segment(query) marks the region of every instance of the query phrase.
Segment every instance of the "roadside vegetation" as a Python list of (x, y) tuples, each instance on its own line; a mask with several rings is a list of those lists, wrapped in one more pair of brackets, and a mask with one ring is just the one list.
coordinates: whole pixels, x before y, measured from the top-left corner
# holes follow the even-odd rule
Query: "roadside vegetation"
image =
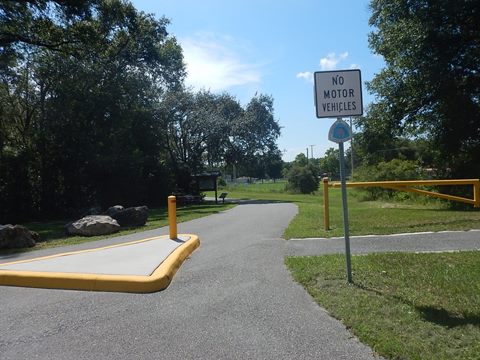
[(313, 298), (334, 317), (338, 319), (357, 336), (377, 353), (389, 359), (479, 359), (480, 350), (480, 251), (473, 252), (414, 254), (372, 254), (352, 257), (353, 279), (355, 284), (347, 285), (345, 273), (345, 259), (343, 255), (330, 255), (314, 257), (292, 257), (286, 259), (286, 264), (291, 271), (295, 280), (302, 284)]
[[(13, 249), (0, 249), (0, 255), (21, 252), (37, 250), (82, 243), (105, 239), (158, 228), (168, 226), (168, 212), (166, 207), (154, 208), (149, 210), (149, 216), (145, 226), (125, 229), (115, 234), (89, 237), (77, 236), (66, 236), (64, 228), (68, 220), (59, 220), (51, 221), (33, 222), (22, 224), (30, 229), (39, 233), (40, 237), (46, 241), (38, 242), (33, 248)], [(231, 208), (235, 205), (227, 203), (217, 205), (211, 202), (205, 202), (204, 204), (179, 207), (177, 209), (177, 222), (179, 223), (214, 214)]]
[[(480, 229), (480, 211), (451, 209), (448, 202), (422, 197), (400, 201), (393, 199), (389, 200), (365, 201), (363, 192), (353, 189), (348, 189), (348, 198), (350, 229), (351, 235), (390, 234), (413, 232), (455, 230)], [(227, 198), (272, 200), (294, 202), (298, 207), (298, 213), (284, 232), (284, 238), (333, 237), (343, 235), (343, 219), (340, 189), (330, 188), (330, 231), (325, 231), (323, 219), (324, 210), (322, 189), (313, 194), (293, 194), (285, 191), (286, 182), (278, 181), (261, 183), (228, 185), (223, 191), (229, 192)]]

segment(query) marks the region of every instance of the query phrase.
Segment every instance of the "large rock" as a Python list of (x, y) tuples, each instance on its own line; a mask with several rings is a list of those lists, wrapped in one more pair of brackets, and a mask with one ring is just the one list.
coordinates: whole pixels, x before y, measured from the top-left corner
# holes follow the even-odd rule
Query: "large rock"
[(138, 207), (132, 207), (121, 210), (112, 215), (113, 218), (118, 221), (119, 225), (123, 227), (142, 226), (146, 223), (148, 216), (148, 206), (140, 206)]
[(111, 217), (115, 214), (122, 210), (124, 210), (124, 207), (120, 205), (116, 205), (107, 209), (105, 213), (103, 214)]
[(38, 233), (31, 231), (25, 227), (20, 225), (14, 225), (8, 224), (6, 225), (0, 225), (0, 248), (4, 249), (9, 248), (18, 248), (33, 247), (39, 239)]
[(99, 215), (90, 215), (92, 216), (87, 216), (66, 225), (66, 233), (70, 235), (92, 236), (101, 235), (105, 235), (114, 233), (120, 231), (120, 226), (118, 222), (109, 216)]

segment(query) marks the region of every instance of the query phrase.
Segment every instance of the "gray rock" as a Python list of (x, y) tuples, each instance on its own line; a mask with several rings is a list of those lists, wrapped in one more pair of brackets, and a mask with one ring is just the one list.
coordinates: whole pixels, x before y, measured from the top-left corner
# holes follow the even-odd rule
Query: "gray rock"
[(9, 224), (5, 225), (0, 225), (0, 249), (13, 248), (18, 248), (33, 247), (39, 239), (38, 233), (31, 231), (25, 227), (20, 225), (14, 225)]
[(124, 207), (120, 205), (116, 205), (107, 209), (105, 213), (103, 214), (112, 217), (113, 215), (122, 210), (124, 210)]
[(65, 228), (67, 234), (70, 235), (92, 236), (101, 235), (105, 235), (115, 233), (120, 230), (120, 226), (117, 221), (113, 219), (109, 216), (101, 215), (90, 215), (92, 216), (87, 216), (74, 222), (67, 224)]
[(138, 207), (132, 207), (121, 210), (117, 212), (112, 216), (122, 227), (141, 226), (145, 225), (148, 218), (148, 206), (140, 206)]

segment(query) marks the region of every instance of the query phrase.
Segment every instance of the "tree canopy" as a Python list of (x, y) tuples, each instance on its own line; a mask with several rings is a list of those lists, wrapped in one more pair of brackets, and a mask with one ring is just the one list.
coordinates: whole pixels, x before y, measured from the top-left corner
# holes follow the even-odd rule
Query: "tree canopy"
[(385, 59), (386, 66), (367, 86), (376, 96), (376, 100), (370, 107), (366, 116), (357, 122), (362, 131), (362, 146), (370, 153), (396, 147), (395, 143), (401, 138), (420, 139), (427, 142), (432, 150), (432, 166), (443, 170), (444, 175), (460, 177), (477, 177), (480, 169), (480, 65), (480, 29), (478, 25), (480, 14), (480, 2), (472, 0), (451, 1), (447, 0), (372, 0), (370, 6), (372, 13), (369, 24), (375, 27), (369, 38), (370, 48)]
[(207, 169), (218, 169), (229, 164), (247, 164), (252, 158), (275, 153), (280, 128), (273, 114), (273, 98), (259, 94), (243, 107), (232, 95), (185, 89), (184, 81), (186, 73), (181, 47), (167, 31), (169, 20), (137, 11), (130, 2), (122, 0), (31, 0), (1, 2), (0, 8), (0, 223), (43, 217), (74, 215), (89, 207), (96, 206), (105, 207), (120, 203), (125, 205), (160, 204), (177, 187), (188, 187), (190, 174)]

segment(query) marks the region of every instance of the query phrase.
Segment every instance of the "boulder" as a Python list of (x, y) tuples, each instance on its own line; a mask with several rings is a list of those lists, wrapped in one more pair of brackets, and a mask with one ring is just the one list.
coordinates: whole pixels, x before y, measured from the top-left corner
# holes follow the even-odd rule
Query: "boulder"
[(99, 235), (105, 235), (114, 233), (120, 231), (120, 226), (117, 221), (109, 216), (99, 215), (90, 215), (92, 216), (87, 216), (66, 225), (65, 230), (68, 235), (94, 236)]
[(14, 225), (9, 224), (5, 225), (0, 225), (0, 249), (13, 248), (18, 248), (33, 247), (39, 239), (38, 233), (31, 231), (25, 227), (20, 225)]
[(148, 216), (148, 206), (140, 206), (138, 207), (132, 207), (121, 210), (112, 215), (113, 218), (119, 222), (120, 226), (125, 227), (142, 226), (146, 223)]
[(124, 207), (120, 205), (116, 205), (107, 209), (105, 213), (103, 214), (112, 217), (113, 215), (122, 210), (124, 210)]

